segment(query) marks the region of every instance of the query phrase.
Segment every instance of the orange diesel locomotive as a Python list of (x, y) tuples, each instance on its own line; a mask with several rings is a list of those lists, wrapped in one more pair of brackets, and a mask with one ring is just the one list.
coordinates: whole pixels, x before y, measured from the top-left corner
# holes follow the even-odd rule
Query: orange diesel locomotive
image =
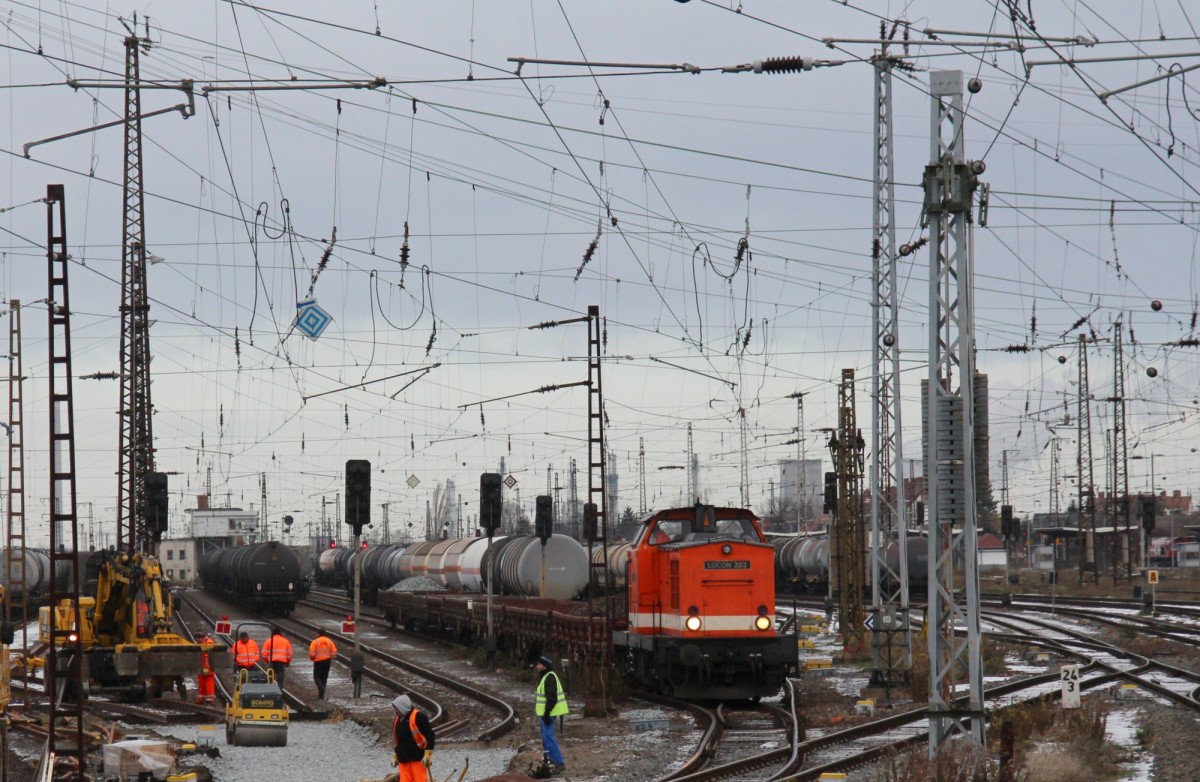
[(628, 608), (627, 627), (614, 633), (615, 654), (631, 676), (642, 684), (683, 699), (728, 700), (776, 695), (796, 666), (796, 637), (776, 632), (775, 609), (774, 549), (765, 539), (755, 515), (750, 510), (697, 505), (693, 507), (660, 511), (647, 518), (627, 555)]

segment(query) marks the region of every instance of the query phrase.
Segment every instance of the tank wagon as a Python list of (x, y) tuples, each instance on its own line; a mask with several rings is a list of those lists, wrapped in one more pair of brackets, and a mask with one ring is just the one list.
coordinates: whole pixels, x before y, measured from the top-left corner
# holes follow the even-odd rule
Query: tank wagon
[[(776, 578), (780, 589), (799, 592), (824, 593), (828, 590), (830, 548), (828, 535), (821, 533), (816, 535), (774, 537), (771, 542), (775, 548)], [(927, 588), (928, 566), (928, 538), (922, 535), (909, 535), (906, 539), (907, 562), (910, 590), (911, 594), (924, 594)], [(888, 541), (885, 558), (888, 570), (899, 573), (899, 545), (896, 540)]]
[(435, 588), (479, 594), (487, 591), (487, 574), (495, 573), (493, 594), (569, 600), (579, 595), (586, 586), (588, 577), (587, 554), (578, 542), (566, 535), (552, 535), (544, 546), (537, 537), (493, 537), (490, 549), (486, 538), (446, 539), (403, 545), (379, 545), (343, 557), (329, 556), (333, 549), (323, 553), (322, 569), (328, 566), (338, 569), (330, 581), (343, 585), (352, 593), (355, 561), (361, 562), (360, 590), (363, 602), (377, 604), (380, 594), (398, 582), (415, 577), (426, 577)]
[(793, 591), (810, 592), (823, 592), (827, 590), (829, 578), (829, 543), (827, 535), (819, 535), (778, 537), (773, 538), (772, 542), (776, 550), (776, 571), (779, 588)]
[(353, 549), (342, 547), (323, 549), (317, 560), (315, 579), (317, 583), (324, 586), (339, 587), (346, 587), (345, 575), (348, 571), (346, 565), (354, 555)]
[[(52, 584), (49, 555), (41, 551), (32, 549), (25, 549), (20, 559), (14, 562), (13, 584), (8, 582), (7, 566), (8, 550), (0, 548), (0, 585), (4, 586), (10, 605), (26, 600), (32, 602), (49, 593)], [(25, 596), (21, 596), (22, 569), (24, 574)]]
[[(4, 588), (10, 606), (15, 610), (18, 603), (27, 602), (31, 608), (40, 606), (47, 600), (53, 583), (62, 591), (71, 587), (71, 570), (68, 560), (60, 560), (56, 574), (52, 574), (48, 550), (26, 548), (14, 562), (12, 584), (8, 580), (8, 549), (0, 547), (0, 583)], [(77, 554), (80, 564), (80, 573), (84, 580), (80, 587), (83, 592), (88, 593), (88, 563), (100, 553), (86, 550)], [(24, 580), (25, 595), (22, 600), (21, 584)], [(95, 579), (94, 574), (91, 578), (92, 593)]]
[[(589, 569), (586, 551), (570, 537), (554, 535), (544, 548), (536, 537), (494, 539), (489, 549), (485, 538), (440, 549), (441, 565), (434, 564), (434, 545), (409, 555), (408, 572), (430, 576), (456, 592), (383, 591), (378, 604), (391, 623), (449, 637), (460, 642), (481, 645), (487, 636), (487, 601), (479, 596), (493, 575), (492, 621), (497, 648), (515, 652), (530, 661), (541, 654), (561, 655), (575, 661), (613, 660), (625, 674), (643, 687), (695, 700), (737, 700), (777, 694), (787, 675), (795, 670), (795, 636), (777, 633), (775, 619), (774, 550), (764, 539), (756, 517), (748, 510), (699, 506), (663, 511), (646, 518), (634, 542), (609, 547), (607, 561), (615, 588), (608, 598), (615, 603), (613, 632), (606, 634), (604, 596), (590, 603), (573, 598), (587, 586)], [(541, 560), (543, 550), (547, 564), (545, 594), (542, 598)], [(605, 556), (592, 551), (597, 565)]]
[(201, 559), (199, 573), (206, 589), (232, 598), (241, 604), (287, 616), (303, 596), (305, 584), (301, 574), (301, 562), (295, 552), (285, 544), (273, 541), (213, 550)]

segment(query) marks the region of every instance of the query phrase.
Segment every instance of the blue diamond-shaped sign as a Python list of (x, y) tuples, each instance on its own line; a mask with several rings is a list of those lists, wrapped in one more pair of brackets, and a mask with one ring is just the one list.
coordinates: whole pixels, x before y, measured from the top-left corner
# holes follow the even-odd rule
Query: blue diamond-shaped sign
[(297, 314), (293, 325), (299, 331), (314, 341), (318, 339), (333, 319), (326, 311), (316, 304), (315, 299), (308, 299), (297, 303)]

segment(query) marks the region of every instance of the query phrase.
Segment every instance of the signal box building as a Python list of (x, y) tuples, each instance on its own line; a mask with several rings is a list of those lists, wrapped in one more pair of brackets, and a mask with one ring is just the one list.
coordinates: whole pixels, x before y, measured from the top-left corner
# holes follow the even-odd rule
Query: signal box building
[(196, 542), (192, 539), (176, 539), (174, 540), (164, 540), (159, 543), (158, 557), (164, 573), (169, 580), (175, 585), (189, 587), (195, 582), (197, 565), (196, 556)]

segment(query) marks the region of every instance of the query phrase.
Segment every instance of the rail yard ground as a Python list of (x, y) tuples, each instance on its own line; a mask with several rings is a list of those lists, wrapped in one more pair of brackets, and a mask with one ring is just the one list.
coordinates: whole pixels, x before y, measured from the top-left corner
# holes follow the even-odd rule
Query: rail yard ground
[[(1023, 782), (1124, 779), (1176, 782), (1195, 779), (1194, 753), (1200, 730), (1198, 714), (1143, 691), (1126, 701), (1115, 683), (1087, 693), (1079, 715), (1065, 715), (1057, 704), (1018, 707), (1003, 718), (1014, 724), (1014, 767)], [(222, 782), (260, 779), (263, 761), (285, 779), (382, 779), (388, 771), (391, 692), (368, 680), (359, 699), (352, 698), (350, 678), (344, 667), (334, 666), (324, 707), (330, 714), (325, 722), (294, 722), (287, 749), (225, 748), (218, 724), (213, 732), (193, 726), (164, 727), (116, 723), (119, 729), (139, 735), (163, 734), (186, 740), (210, 740), (223, 752), (220, 759), (197, 758)], [(585, 716), (579, 682), (567, 678), (572, 712), (566, 719), (561, 738), (568, 767), (562, 778), (580, 782), (655, 781), (679, 768), (696, 747), (699, 733), (691, 714), (633, 698), (616, 688), (608, 717)], [(531, 670), (503, 654), (490, 672), (480, 651), (373, 626), (366, 635), (369, 642), (510, 701), (521, 717), (514, 730), (491, 742), (451, 736), (439, 746), (435, 770), (439, 780), (470, 765), (464, 780), (477, 782), (502, 773), (535, 775), (541, 752), (536, 721), (532, 714), (534, 681)], [(834, 665), (829, 674), (800, 674), (796, 691), (808, 740), (868, 722), (871, 718), (854, 712), (869, 671), (869, 662), (840, 659), (835, 626), (827, 626), (814, 636), (814, 654), (832, 654)], [(1057, 625), (1187, 671), (1200, 673), (1200, 647), (1181, 636), (1155, 636), (1112, 621), (1155, 621), (1131, 608), (1094, 609), (1092, 617), (1068, 613), (1079, 608), (1058, 602), (1050, 619)], [(988, 685), (1056, 670), (1064, 658), (1030, 659), (1020, 644), (1000, 644), (985, 633)], [(914, 782), (928, 777), (923, 742), (912, 751), (849, 772), (855, 782)], [(316, 701), (309, 663), (300, 653), (288, 674), (287, 686), (306, 701)], [(31, 777), (33, 741), (14, 734), (12, 764), (19, 780)], [(1157, 622), (1183, 632), (1200, 632), (1200, 622), (1161, 604)], [(1117, 589), (1062, 585), (1054, 597), (1060, 602), (1098, 592), (1130, 594), (1128, 582)], [(340, 618), (302, 603), (291, 616), (335, 630)], [(185, 593), (208, 611), (236, 611), (238, 607), (196, 590)], [(1159, 595), (1192, 592), (1196, 580), (1167, 578)], [(878, 710), (877, 716), (919, 707), (901, 696)], [(1001, 729), (995, 722), (988, 728), (991, 757), (999, 756)], [(1031, 596), (1038, 587), (1036, 574), (1022, 573), (1022, 594)], [(762, 739), (759, 750), (786, 746), (785, 738)], [(804, 622), (816, 623), (824, 615), (813, 610)], [(1024, 598), (1009, 613), (1026, 614)], [(321, 765), (334, 762), (333, 773)]]

